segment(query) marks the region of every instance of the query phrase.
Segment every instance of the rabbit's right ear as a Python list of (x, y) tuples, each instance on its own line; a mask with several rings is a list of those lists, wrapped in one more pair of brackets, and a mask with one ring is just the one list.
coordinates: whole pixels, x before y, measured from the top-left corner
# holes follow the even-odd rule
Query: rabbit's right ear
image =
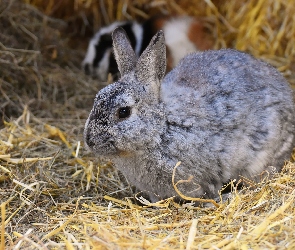
[(131, 71), (135, 68), (136, 62), (136, 56), (125, 31), (120, 27), (119, 27), (114, 30), (112, 34), (113, 44), (114, 53), (115, 57), (121, 76), (123, 76)]
[(144, 83), (148, 83), (157, 82), (157, 80), (161, 81), (165, 75), (166, 69), (166, 47), (165, 43), (164, 32), (161, 30), (154, 35), (149, 44), (142, 54), (138, 60), (135, 71), (135, 74), (138, 80)]

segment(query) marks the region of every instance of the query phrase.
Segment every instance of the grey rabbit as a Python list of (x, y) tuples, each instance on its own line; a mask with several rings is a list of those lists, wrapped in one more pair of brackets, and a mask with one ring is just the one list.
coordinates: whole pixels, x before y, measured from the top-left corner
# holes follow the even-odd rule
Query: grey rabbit
[(122, 77), (116, 82), (100, 90), (95, 97), (94, 105), (86, 122), (84, 134), (86, 146), (98, 155), (111, 160), (135, 187), (150, 194), (151, 201), (178, 195), (172, 184), (172, 173), (177, 162), (181, 162), (175, 173), (175, 181), (187, 179), (177, 186), (185, 196), (215, 198), (222, 185), (232, 179), (238, 179), (242, 176), (253, 179), (259, 178), (260, 173), (272, 166), (279, 170), (290, 157), (295, 141), (295, 107), (291, 88), (282, 75), (273, 67), (262, 61), (255, 59), (251, 55), (231, 49), (211, 50), (189, 54), (169, 73), (165, 77), (166, 57), (163, 31), (158, 31), (138, 60), (123, 29), (118, 27), (112, 34), (115, 58)]

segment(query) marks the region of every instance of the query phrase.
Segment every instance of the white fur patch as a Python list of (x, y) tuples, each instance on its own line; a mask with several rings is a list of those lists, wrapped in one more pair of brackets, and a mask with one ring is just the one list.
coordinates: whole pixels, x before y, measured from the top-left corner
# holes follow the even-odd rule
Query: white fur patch
[(132, 26), (132, 30), (136, 40), (135, 52), (138, 57), (139, 57), (140, 52), (142, 44), (143, 36), (143, 29), (142, 25), (137, 23), (138, 22), (134, 22)]
[(127, 21), (117, 21), (119, 22), (115, 22), (108, 26), (104, 27), (99, 30), (100, 31), (96, 33), (93, 39), (97, 39), (97, 41), (99, 40), (101, 35), (107, 34), (111, 34), (115, 28), (119, 26), (123, 26), (125, 24), (129, 22)]
[(106, 50), (104, 55), (101, 61), (99, 62), (98, 67), (96, 70), (96, 74), (102, 82), (103, 81), (107, 81), (108, 71), (110, 62), (110, 58), (112, 50), (112, 48), (110, 48)]
[(192, 52), (195, 52), (197, 49), (194, 44), (190, 41), (188, 37), (188, 33), (190, 26), (192, 23), (193, 19), (188, 17), (186, 17), (182, 18), (172, 19), (165, 23), (163, 29), (165, 37), (165, 42), (171, 53), (173, 61), (173, 66), (176, 66), (181, 59), (188, 54)]
[(97, 43), (97, 40), (93, 38), (94, 39), (91, 39), (90, 43), (89, 43), (86, 55), (82, 63), (83, 68), (86, 64), (89, 64), (89, 69), (91, 73), (93, 70), (93, 66), (92, 64), (95, 57), (95, 53), (96, 53), (95, 47)]

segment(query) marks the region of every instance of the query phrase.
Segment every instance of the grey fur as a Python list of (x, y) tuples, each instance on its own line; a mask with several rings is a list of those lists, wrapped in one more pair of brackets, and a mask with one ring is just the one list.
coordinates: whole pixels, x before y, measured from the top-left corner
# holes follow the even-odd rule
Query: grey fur
[(123, 28), (120, 27), (116, 29), (116, 32), (113, 32), (112, 36), (113, 40), (113, 45), (115, 58), (118, 66), (119, 71), (121, 75), (122, 76), (128, 73), (133, 70), (136, 64), (136, 60), (137, 58), (135, 53), (133, 50), (129, 40), (127, 37), (126, 33)]
[[(166, 51), (164, 35), (163, 31), (160, 30), (151, 40), (145, 51), (143, 52), (139, 59), (135, 69), (135, 73), (136, 77), (139, 81), (145, 83), (156, 82), (164, 77), (166, 69)], [(115, 29), (114, 33), (118, 32)]]
[[(275, 68), (245, 53), (229, 49), (194, 53), (187, 56), (162, 80), (163, 75), (159, 71), (165, 64), (165, 51), (163, 35), (158, 33), (141, 57), (133, 70), (123, 76), (119, 81), (108, 86), (98, 92), (92, 110), (86, 123), (84, 135), (86, 144), (96, 154), (112, 160), (117, 168), (139, 189), (164, 198), (176, 195), (171, 181), (173, 168), (179, 160), (183, 163), (176, 170), (176, 180), (186, 180), (193, 176), (191, 182), (179, 184), (179, 188), (185, 195), (193, 197), (215, 197), (222, 184), (231, 179), (237, 179), (241, 176), (254, 179), (259, 178), (259, 174), (272, 165), (279, 171), (286, 160), (288, 160), (295, 142), (295, 110), (292, 91), (287, 82)], [(123, 119), (118, 119), (118, 107), (131, 107), (131, 117)], [(114, 36), (118, 41), (113, 42), (117, 50), (125, 50), (120, 46), (115, 45), (121, 43), (121, 36)], [(128, 45), (125, 52), (117, 55), (132, 53)], [(155, 202), (155, 196), (151, 195), (151, 199)], [(121, 62), (125, 58), (116, 58)], [(147, 68), (146, 61), (151, 62)]]

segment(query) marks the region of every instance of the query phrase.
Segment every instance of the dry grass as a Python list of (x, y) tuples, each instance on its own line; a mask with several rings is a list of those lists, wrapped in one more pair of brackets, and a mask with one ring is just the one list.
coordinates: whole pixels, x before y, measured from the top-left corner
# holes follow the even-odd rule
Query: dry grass
[(167, 1), (163, 0), (111, 1), (53, 0), (47, 1), (31, 0), (23, 1), (36, 5), (38, 10), (19, 1), (2, 1), (0, 5), (0, 110), (1, 117), (0, 130), (0, 250), (5, 249), (294, 249), (295, 201), (295, 165), (290, 163), (270, 181), (266, 177), (258, 184), (249, 183), (249, 187), (238, 192), (233, 185), (232, 199), (220, 202), (218, 207), (194, 207), (189, 204), (181, 206), (169, 199), (153, 206), (139, 206), (135, 204), (131, 187), (122, 175), (115, 170), (110, 163), (95, 158), (83, 148), (82, 131), (95, 94), (104, 84), (84, 75), (80, 69), (80, 63), (83, 57), (89, 36), (101, 25), (120, 19), (143, 19), (150, 15), (158, 13), (177, 14), (187, 14), (205, 17), (212, 30), (216, 47), (234, 47), (247, 51), (272, 63), (284, 74), (291, 84), (295, 85), (295, 6), (293, 0), (247, 1), (209, 1)]

